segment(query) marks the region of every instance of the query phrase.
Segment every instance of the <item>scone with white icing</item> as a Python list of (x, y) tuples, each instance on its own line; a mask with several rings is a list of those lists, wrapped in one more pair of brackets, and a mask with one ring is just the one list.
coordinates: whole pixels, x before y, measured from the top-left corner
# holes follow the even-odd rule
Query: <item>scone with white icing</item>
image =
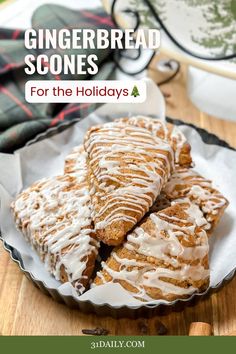
[(92, 286), (98, 286), (106, 283), (113, 282), (118, 283), (132, 295), (137, 298), (143, 301), (150, 301), (158, 299), (162, 299), (172, 301), (176, 299), (185, 298), (196, 292), (201, 292), (208, 288), (209, 282), (209, 274), (208, 255), (209, 251), (208, 238), (205, 230), (207, 222), (198, 206), (187, 201), (181, 201), (164, 210), (150, 215), (137, 227), (128, 235), (127, 240), (124, 245), (114, 250), (108, 260), (102, 263), (102, 270), (97, 275)]
[(170, 202), (180, 198), (187, 198), (191, 201), (198, 205), (203, 213), (209, 225), (208, 235), (210, 235), (215, 227), (219, 222), (225, 210), (229, 203), (225, 197), (217, 190), (213, 186), (211, 181), (206, 179), (193, 170), (176, 166), (175, 171), (172, 175), (170, 179), (163, 189), (160, 197), (155, 202), (153, 207), (155, 210), (162, 207), (164, 200), (166, 205), (168, 201)]
[(73, 148), (69, 154), (65, 157), (64, 172), (66, 174), (76, 174), (77, 178), (81, 177), (82, 181), (87, 182), (87, 154), (85, 153), (83, 145), (78, 145)]
[(58, 280), (65, 282), (69, 281), (81, 294), (87, 286), (94, 268), (99, 242), (94, 238), (94, 234), (92, 228), (92, 223), (90, 205), (90, 198), (86, 178), (81, 175), (79, 176), (66, 174), (66, 175), (42, 179), (23, 191), (11, 205), (17, 227), (38, 253), (41, 259), (45, 264), (49, 272)]
[(174, 162), (173, 151), (169, 143), (153, 135), (149, 130), (122, 122), (118, 121), (91, 128), (86, 134), (84, 142), (84, 147), (88, 157), (88, 179), (90, 186), (92, 209), (93, 207), (93, 219), (97, 237), (105, 243), (109, 245), (118, 245), (122, 243), (126, 235), (142, 218), (147, 213), (159, 194), (162, 188), (169, 178), (172, 171)]
[(172, 147), (174, 151), (175, 164), (182, 166), (188, 167), (192, 165), (192, 160), (190, 152), (191, 152), (191, 148), (184, 135), (178, 127), (169, 123), (167, 123), (159, 119), (155, 119), (150, 117), (142, 116), (136, 116), (132, 117), (122, 118), (116, 121), (123, 122), (127, 124), (137, 126), (148, 130), (155, 136), (168, 142)]

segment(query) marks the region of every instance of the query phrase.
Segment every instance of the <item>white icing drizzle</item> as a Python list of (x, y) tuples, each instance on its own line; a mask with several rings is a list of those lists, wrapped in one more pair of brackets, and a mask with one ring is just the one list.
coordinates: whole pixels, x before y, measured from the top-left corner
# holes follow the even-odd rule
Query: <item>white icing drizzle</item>
[(149, 130), (153, 135), (165, 140), (166, 141), (170, 142), (174, 150), (175, 154), (175, 162), (177, 165), (180, 161), (180, 156), (183, 148), (187, 141), (184, 135), (181, 131), (177, 126), (167, 126), (166, 122), (160, 120), (140, 115), (135, 117), (125, 118), (121, 119), (120, 121), (124, 122), (131, 125), (140, 126)]
[(163, 190), (167, 197), (172, 200), (183, 197), (187, 197), (199, 206), (205, 215), (207, 221), (211, 222), (213, 218), (219, 214), (227, 205), (227, 200), (217, 190), (213, 188), (211, 181), (206, 179), (199, 175), (192, 169), (180, 168), (178, 166), (168, 182), (165, 186)]
[(79, 145), (79, 146), (74, 147), (70, 154), (67, 155), (65, 159), (65, 166), (64, 170), (65, 174), (69, 173), (71, 174), (76, 173), (76, 176), (80, 183), (85, 181), (87, 177), (87, 154), (84, 150), (83, 145)]
[[(92, 203), (94, 206), (94, 213), (93, 213), (96, 229), (104, 229), (109, 225), (117, 221), (130, 222), (130, 228), (136, 224), (149, 209), (160, 192), (163, 185), (167, 182), (173, 167), (173, 151), (168, 143), (154, 136), (146, 129), (119, 122), (112, 122), (90, 130), (85, 139), (84, 147), (88, 155), (88, 161), (92, 173), (91, 180), (91, 186)], [(94, 184), (95, 180), (99, 188), (95, 188)], [(135, 216), (131, 216), (129, 212), (133, 212)]]
[[(145, 256), (144, 261), (138, 261), (134, 258), (130, 259), (126, 258), (122, 258), (117, 255), (117, 251), (113, 251), (112, 258), (120, 264), (118, 272), (107, 265), (109, 264), (102, 262), (103, 270), (107, 272), (111, 277), (113, 282), (120, 281), (125, 281), (131, 285), (136, 291), (134, 294), (131, 290), (131, 294), (144, 300), (149, 301), (152, 299), (145, 293), (145, 287), (155, 288), (160, 290), (164, 296), (171, 294), (177, 297), (190, 294), (198, 290), (194, 285), (194, 282), (205, 281), (209, 278), (209, 269), (205, 269), (202, 263), (203, 259), (208, 256), (209, 248), (207, 235), (202, 226), (207, 223), (202, 214), (198, 206), (185, 201), (184, 203), (177, 203), (171, 207), (161, 212), (151, 214), (140, 226), (135, 228), (133, 232), (128, 235), (124, 248), (136, 254)], [(188, 287), (179, 286), (167, 280), (172, 279), (179, 281), (188, 281)], [(180, 219), (177, 213), (168, 213), (165, 211), (177, 208), (184, 213), (184, 218)], [(107, 282), (102, 271), (97, 274), (97, 275), (103, 283)], [(188, 243), (191, 239), (191, 245)]]
[(85, 176), (80, 175), (78, 179), (75, 175), (65, 175), (40, 180), (19, 195), (12, 206), (17, 225), (31, 244), (36, 248), (49, 271), (54, 275), (56, 279), (60, 280), (63, 266), (70, 282), (81, 292), (85, 289), (80, 282), (84, 279), (87, 283), (84, 274), (89, 257), (93, 254), (96, 256), (99, 244), (92, 236), (91, 221), (90, 198)]

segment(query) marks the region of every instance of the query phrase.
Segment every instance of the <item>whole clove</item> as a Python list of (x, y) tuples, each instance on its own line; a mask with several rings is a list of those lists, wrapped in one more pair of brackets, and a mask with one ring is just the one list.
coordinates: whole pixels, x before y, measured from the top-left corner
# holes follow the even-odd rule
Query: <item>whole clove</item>
[(98, 335), (96, 336), (108, 335), (109, 333), (110, 332), (106, 329), (97, 327), (98, 328), (92, 329), (82, 329), (82, 333), (88, 335)]

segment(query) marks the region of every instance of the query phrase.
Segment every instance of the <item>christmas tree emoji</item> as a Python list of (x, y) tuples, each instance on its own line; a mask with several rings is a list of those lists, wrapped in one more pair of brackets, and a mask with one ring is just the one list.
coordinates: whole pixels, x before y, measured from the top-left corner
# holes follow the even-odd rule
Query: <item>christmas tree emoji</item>
[(138, 89), (136, 85), (134, 85), (131, 95), (132, 96), (136, 97), (140, 95)]

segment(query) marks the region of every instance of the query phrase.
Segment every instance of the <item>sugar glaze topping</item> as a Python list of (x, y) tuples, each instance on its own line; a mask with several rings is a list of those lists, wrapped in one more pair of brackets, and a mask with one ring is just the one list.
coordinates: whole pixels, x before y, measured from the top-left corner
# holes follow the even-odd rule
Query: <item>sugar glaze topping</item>
[[(183, 208), (185, 216), (182, 220), (175, 215), (169, 215), (164, 211), (151, 214), (147, 220), (142, 223), (140, 227), (136, 227), (133, 232), (128, 235), (127, 240), (124, 246), (128, 251), (135, 252), (136, 255), (145, 255), (145, 261), (140, 262), (134, 258), (132, 259), (122, 258), (117, 255), (115, 250), (111, 255), (120, 265), (118, 271), (112, 269), (103, 261), (103, 269), (112, 277), (112, 281), (125, 281), (137, 290), (136, 296), (148, 301), (152, 299), (145, 293), (145, 287), (157, 288), (161, 290), (162, 294), (188, 295), (198, 290), (193, 284), (194, 281), (207, 280), (209, 277), (209, 269), (205, 269), (202, 263), (203, 259), (208, 256), (209, 248), (207, 235), (205, 231), (202, 227), (206, 222), (198, 206), (185, 201), (185, 204), (180, 204), (176, 207)], [(173, 279), (179, 281), (189, 281), (189, 287), (180, 286), (172, 283), (167, 279)], [(98, 275), (104, 283), (106, 281), (101, 271)], [(193, 244), (189, 242), (190, 239), (194, 240)], [(148, 220), (149, 225), (145, 224)]]
[(146, 129), (150, 131), (153, 135), (162, 139), (170, 143), (174, 149), (175, 163), (178, 164), (180, 160), (180, 155), (184, 146), (187, 141), (185, 136), (177, 126), (169, 127), (166, 122), (161, 120), (140, 115), (135, 117), (124, 118), (119, 121), (132, 125), (137, 126), (141, 126)]
[(18, 226), (31, 244), (35, 247), (46, 264), (47, 269), (59, 280), (61, 275), (61, 267), (64, 266), (69, 281), (82, 292), (84, 290), (80, 282), (83, 279), (89, 255), (92, 253), (96, 254), (99, 245), (97, 241), (92, 238), (90, 200), (88, 188), (86, 184), (81, 183), (81, 175), (77, 181), (76, 176), (63, 175), (62, 176), (43, 179), (21, 193), (13, 204), (13, 212)]
[(207, 221), (211, 221), (211, 216), (217, 215), (218, 211), (227, 204), (227, 201), (220, 192), (213, 188), (211, 181), (206, 179), (199, 175), (192, 169), (181, 168), (177, 168), (173, 174), (168, 182), (163, 189), (164, 193), (172, 199), (177, 198), (183, 197), (188, 197), (202, 207), (200, 208), (206, 216)]
[(72, 151), (66, 156), (65, 161), (65, 168), (63, 172), (73, 174), (71, 173), (76, 173), (76, 177), (80, 182), (84, 183), (88, 182), (86, 181), (87, 175), (87, 154), (84, 150), (83, 144), (78, 146), (74, 147)]

